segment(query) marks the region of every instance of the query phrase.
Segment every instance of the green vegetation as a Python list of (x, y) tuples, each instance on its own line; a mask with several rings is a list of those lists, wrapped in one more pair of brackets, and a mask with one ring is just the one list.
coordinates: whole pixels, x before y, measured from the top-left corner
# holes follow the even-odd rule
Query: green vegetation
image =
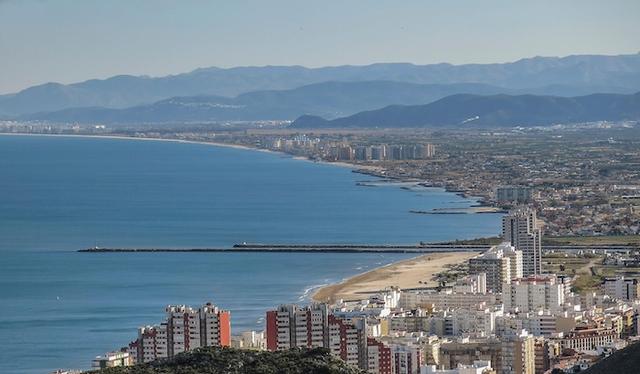
[(640, 276), (640, 268), (636, 267), (626, 267), (613, 265), (604, 263), (604, 259), (603, 255), (587, 254), (580, 255), (561, 253), (550, 253), (543, 256), (543, 268), (546, 272), (567, 275), (573, 277), (573, 291), (579, 293), (599, 288), (606, 277), (624, 276), (634, 278)]
[(601, 276), (597, 275), (579, 274), (573, 282), (572, 289), (575, 293), (582, 293), (590, 290), (594, 290), (601, 286), (603, 282), (603, 278)]
[(442, 271), (433, 275), (432, 280), (437, 282), (440, 285), (445, 285), (450, 284), (454, 282), (458, 279), (468, 274), (468, 270), (469, 271), (467, 262), (456, 264), (448, 264), (444, 265), (445, 270)]
[(594, 255), (584, 255), (580, 256), (561, 254), (556, 254), (544, 255), (543, 260), (544, 270), (552, 273), (570, 275), (573, 279), (572, 290), (577, 293), (581, 293), (598, 288), (602, 283), (603, 279), (602, 275), (598, 273), (597, 269), (602, 266), (602, 257)]
[(547, 236), (543, 237), (543, 245), (617, 245), (623, 245), (627, 244), (632, 245), (640, 245), (640, 235), (610, 235), (608, 236), (580, 236), (558, 237), (549, 237)]
[(129, 367), (103, 369), (95, 372), (101, 374), (277, 374), (365, 374), (362, 370), (348, 365), (338, 358), (331, 355), (328, 349), (320, 348), (308, 350), (298, 349), (280, 352), (263, 352), (223, 348), (208, 347), (181, 354), (170, 360), (161, 360)]

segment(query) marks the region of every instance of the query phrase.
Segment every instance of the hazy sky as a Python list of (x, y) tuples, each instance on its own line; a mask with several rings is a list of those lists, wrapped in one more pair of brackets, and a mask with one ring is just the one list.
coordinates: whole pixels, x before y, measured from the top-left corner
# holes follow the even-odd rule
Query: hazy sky
[(12, 92), (34, 84), (53, 81), (66, 83), (121, 74), (148, 75), (154, 76), (181, 73), (198, 67), (252, 65), (293, 65), (317, 66), (385, 62), (437, 63), (504, 62), (537, 55), (560, 56), (572, 54), (619, 54), (640, 52), (640, 0), (418, 0), (414, 1), (354, 0), (258, 0), (254, 1), (154, 0), (0, 0), (0, 93)]

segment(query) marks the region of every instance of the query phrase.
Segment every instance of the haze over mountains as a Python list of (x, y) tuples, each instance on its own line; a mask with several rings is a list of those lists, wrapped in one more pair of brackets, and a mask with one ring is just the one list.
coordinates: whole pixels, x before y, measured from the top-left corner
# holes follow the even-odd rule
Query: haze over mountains
[(218, 96), (199, 96), (170, 98), (151, 104), (122, 109), (95, 108), (74, 108), (53, 112), (48, 112), (25, 115), (21, 118), (35, 120), (47, 120), (63, 122), (142, 123), (158, 123), (191, 121), (293, 120), (304, 114), (311, 114), (330, 119), (396, 104), (412, 105), (429, 103), (450, 95), (461, 93), (488, 95), (503, 93), (517, 94), (523, 92), (545, 94), (549, 92), (560, 95), (573, 95), (593, 92), (588, 88), (581, 88), (562, 86), (543, 87), (535, 89), (523, 90), (508, 89), (484, 84), (472, 83), (437, 84), (418, 84), (388, 81), (364, 81), (362, 82), (326, 82), (309, 85), (289, 90), (256, 91), (229, 98)]
[(103, 80), (94, 80), (68, 85), (53, 83), (32, 87), (15, 94), (0, 96), (0, 116), (7, 118), (49, 120), (62, 122), (117, 123), (252, 120), (292, 120), (304, 114), (316, 115), (329, 119), (342, 117), (391, 105), (410, 105), (427, 104), (454, 94), (509, 95), (528, 94), (562, 96), (579, 96), (594, 93), (617, 93), (630, 94), (640, 90), (640, 54), (613, 56), (584, 55), (559, 58), (551, 57), (537, 57), (504, 64), (475, 64), (461, 65), (439, 64), (421, 66), (401, 63), (313, 68), (293, 66), (242, 67), (227, 69), (213, 68), (199, 69), (189, 73), (159, 78), (119, 76)]
[(376, 110), (363, 112), (347, 117), (332, 120), (328, 120), (315, 116), (302, 116), (292, 124), (292, 128), (369, 128), (373, 127), (388, 128), (435, 127), (456, 127), (461, 128), (478, 126), (491, 127), (538, 126), (558, 124), (604, 121), (640, 120), (640, 92), (632, 95), (612, 94), (597, 94), (568, 98), (554, 96), (514, 95), (496, 95), (484, 96), (464, 94), (452, 95), (429, 104), (408, 106), (402, 105), (394, 105)]

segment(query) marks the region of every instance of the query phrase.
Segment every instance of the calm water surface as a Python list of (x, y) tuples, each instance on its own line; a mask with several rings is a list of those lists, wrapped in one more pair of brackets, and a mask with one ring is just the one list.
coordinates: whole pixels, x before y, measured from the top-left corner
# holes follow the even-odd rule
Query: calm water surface
[(136, 326), (160, 322), (166, 303), (198, 305), (209, 300), (232, 311), (232, 330), (263, 329), (263, 311), (280, 303), (305, 301), (313, 287), (336, 281), (374, 267), (409, 257), (403, 254), (173, 253), (86, 254), (73, 252), (96, 244), (106, 247), (227, 247), (240, 242), (285, 243), (411, 243), (498, 234), (500, 216), (492, 214), (464, 215), (414, 215), (408, 211), (470, 206), (475, 202), (437, 189), (418, 188), (404, 189), (397, 185), (357, 186), (358, 181), (372, 181), (371, 177), (352, 173), (349, 169), (292, 159), (275, 154), (191, 144), (146, 141), (26, 136), (0, 136), (0, 298), (3, 310), (0, 319), (0, 373), (45, 373), (55, 368), (87, 368), (92, 357), (127, 343), (135, 336)]

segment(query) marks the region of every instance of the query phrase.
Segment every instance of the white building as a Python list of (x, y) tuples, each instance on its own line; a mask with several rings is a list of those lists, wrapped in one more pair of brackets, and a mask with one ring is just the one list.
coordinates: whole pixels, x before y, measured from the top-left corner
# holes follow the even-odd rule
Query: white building
[(232, 337), (232, 347), (240, 349), (247, 349), (266, 350), (266, 340), (264, 331), (260, 332), (255, 331), (245, 331), (241, 333), (241, 335)]
[(522, 266), (523, 256), (521, 252), (517, 250), (507, 242), (504, 242), (499, 245), (493, 247), (481, 254), (469, 260), (469, 274), (479, 274), (484, 273), (486, 277), (486, 286), (487, 290), (496, 293), (502, 292), (503, 283), (509, 283), (512, 278), (517, 278), (522, 276)]
[(511, 212), (503, 217), (502, 234), (504, 240), (510, 242), (517, 250), (522, 251), (523, 257), (523, 275), (525, 276), (537, 274), (541, 274), (542, 270), (541, 231), (537, 224), (536, 213), (534, 209), (526, 208), (519, 208)]
[(474, 361), (474, 363), (470, 365), (459, 364), (457, 368), (453, 369), (437, 369), (435, 365), (426, 365), (421, 368), (421, 374), (485, 374), (494, 372), (491, 366), (491, 362), (484, 360), (477, 360), (479, 361)]
[(106, 368), (117, 367), (132, 366), (134, 363), (128, 352), (122, 352), (118, 351), (116, 352), (109, 352), (102, 356), (97, 356), (92, 362), (92, 369), (102, 369)]
[(503, 284), (503, 302), (506, 311), (516, 311), (525, 312), (543, 310), (560, 311), (564, 303), (564, 293), (565, 289), (564, 285), (558, 283), (554, 275), (535, 275), (524, 278), (513, 279), (510, 283)]
[(397, 374), (419, 374), (421, 369), (422, 353), (420, 346), (412, 344), (390, 344), (391, 352), (391, 363), (393, 367), (392, 373)]
[(161, 358), (169, 358), (179, 353), (205, 346), (227, 346), (231, 345), (230, 328), (230, 312), (219, 309), (210, 302), (198, 309), (194, 309), (185, 305), (171, 306), (166, 307), (166, 320), (158, 325), (141, 327), (138, 331), (138, 338), (129, 344), (128, 352), (135, 363), (149, 362)]
[(181, 353), (201, 346), (200, 325), (200, 320), (198, 310), (184, 305), (177, 306), (168, 306), (166, 310), (168, 322), (171, 327), (169, 330), (171, 343), (170, 350), (173, 355)]
[(558, 316), (552, 314), (548, 311), (540, 311), (538, 312), (512, 314), (506, 314), (502, 316), (497, 316), (495, 323), (496, 334), (500, 336), (505, 335), (513, 334), (519, 331), (526, 330), (535, 336), (540, 336), (549, 337), (559, 332), (558, 329)]
[(484, 294), (487, 292), (486, 281), (486, 273), (480, 273), (478, 274), (474, 274), (468, 275), (456, 281), (455, 285), (453, 287), (453, 293), (474, 293)]
[(481, 304), (488, 305), (492, 305), (496, 304), (496, 295), (492, 293), (476, 293), (456, 292), (450, 289), (443, 291), (404, 291), (401, 295), (399, 306), (404, 309), (425, 308), (430, 308), (443, 310), (450, 309), (458, 309), (462, 308), (467, 309), (476, 307)]
[(616, 331), (610, 329), (594, 328), (589, 329), (584, 328), (582, 329), (577, 329), (566, 335), (563, 335), (559, 340), (560, 344), (563, 349), (573, 349), (579, 352), (592, 351), (596, 351), (598, 347), (609, 346), (617, 339), (617, 335)]
[(134, 362), (139, 363), (144, 363), (153, 361), (159, 358), (169, 358), (167, 326), (166, 322), (159, 325), (140, 327), (138, 330), (138, 338), (129, 344), (128, 351)]
[(613, 278), (605, 278), (603, 285), (603, 290), (604, 294), (616, 299), (626, 301), (637, 300), (640, 288), (640, 284), (637, 279), (630, 278), (626, 278), (623, 276)]
[(495, 331), (495, 321), (497, 316), (502, 316), (502, 309), (484, 308), (471, 309), (467, 310), (461, 309), (452, 310), (449, 315), (445, 318), (445, 324), (450, 320), (451, 330), (451, 335), (456, 336), (466, 336), (483, 337), (492, 335)]

